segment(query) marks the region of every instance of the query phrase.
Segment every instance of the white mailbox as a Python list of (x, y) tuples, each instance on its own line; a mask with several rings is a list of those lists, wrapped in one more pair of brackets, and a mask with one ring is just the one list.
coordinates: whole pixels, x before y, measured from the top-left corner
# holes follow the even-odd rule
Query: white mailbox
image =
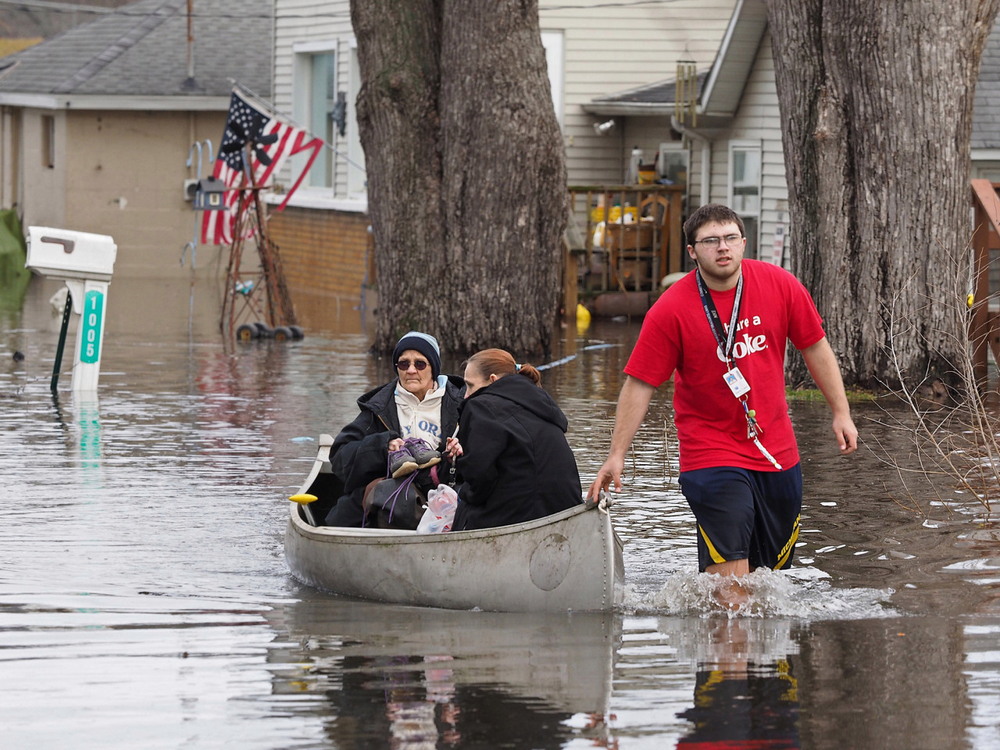
[(30, 226), (28, 230), (26, 267), (42, 275), (53, 278), (110, 281), (118, 248), (110, 236), (54, 228)]
[(76, 353), (72, 375), (72, 387), (75, 392), (96, 391), (103, 351), (103, 340), (108, 287), (112, 277), (117, 248), (112, 237), (56, 228), (28, 226), (26, 267), (40, 275), (63, 281), (70, 292), (64, 312), (50, 389), (56, 391), (63, 352), (71, 311), (78, 315)]

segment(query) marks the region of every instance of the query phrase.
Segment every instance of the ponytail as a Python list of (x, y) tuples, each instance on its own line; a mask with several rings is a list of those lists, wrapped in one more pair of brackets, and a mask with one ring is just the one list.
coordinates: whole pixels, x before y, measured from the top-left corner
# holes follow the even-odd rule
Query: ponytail
[(496, 348), (492, 348), (479, 351), (473, 355), (466, 361), (465, 366), (471, 365), (484, 377), (495, 375), (499, 378), (514, 374), (524, 375), (538, 387), (541, 383), (541, 372), (531, 364), (523, 363), (517, 363), (509, 352)]

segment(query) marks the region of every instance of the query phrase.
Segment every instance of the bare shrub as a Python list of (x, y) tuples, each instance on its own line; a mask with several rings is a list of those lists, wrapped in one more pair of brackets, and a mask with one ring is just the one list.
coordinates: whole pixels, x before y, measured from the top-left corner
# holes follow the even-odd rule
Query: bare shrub
[[(970, 494), (990, 513), (1000, 494), (1000, 417), (996, 414), (997, 393), (976, 382), (973, 354), (976, 342), (964, 340), (953, 349), (965, 352), (947, 373), (924, 373), (916, 379), (900, 366), (902, 359), (890, 343), (887, 354), (893, 369), (882, 384), (886, 389), (885, 399), (896, 399), (904, 405), (903, 410), (882, 409), (882, 417), (871, 420), (898, 438), (875, 430), (867, 438), (877, 458), (892, 467), (909, 501), (899, 503), (912, 511), (927, 515), (927, 488), (947, 508), (955, 499), (940, 496), (944, 486)], [(912, 290), (907, 288), (899, 291), (884, 307), (890, 330), (889, 342), (894, 341), (896, 331), (915, 324), (898, 316), (896, 304), (900, 296)], [(960, 325), (948, 328), (965, 332), (969, 329), (970, 305), (964, 295), (955, 294), (954, 304), (945, 304), (946, 314), (960, 316)], [(956, 275), (955, 289), (969, 286), (970, 273), (966, 268), (951, 269)], [(901, 456), (898, 447), (900, 442), (910, 445), (909, 455)], [(943, 339), (940, 331), (932, 331), (935, 337)], [(980, 300), (978, 304), (988, 304), (990, 300)], [(918, 483), (923, 491), (914, 492)]]

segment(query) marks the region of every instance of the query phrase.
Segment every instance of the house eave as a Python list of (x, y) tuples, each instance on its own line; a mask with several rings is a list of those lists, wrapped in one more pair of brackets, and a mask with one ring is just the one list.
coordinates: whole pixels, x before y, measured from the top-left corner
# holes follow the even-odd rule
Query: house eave
[(148, 111), (229, 111), (230, 96), (118, 96), (96, 95), (63, 95), (11, 92), (0, 92), (0, 105), (51, 110)]
[(1000, 161), (1000, 148), (973, 148), (971, 151), (971, 161)]
[(737, 109), (756, 58), (758, 49), (767, 27), (767, 17), (766, 4), (761, 0), (738, 0), (716, 58), (711, 67), (700, 97), (701, 105), (710, 112), (734, 114)]
[(592, 101), (582, 106), (583, 110), (589, 114), (600, 116), (641, 117), (668, 117), (673, 115), (675, 111), (674, 103), (608, 102)]
[[(677, 113), (673, 104), (631, 103), (610, 103), (592, 102), (583, 106), (584, 111), (595, 116), (606, 117), (661, 117), (674, 118)], [(705, 131), (718, 134), (731, 125), (733, 117), (732, 113), (711, 112), (707, 113), (697, 111), (697, 118), (698, 126), (688, 128), (700, 131)]]

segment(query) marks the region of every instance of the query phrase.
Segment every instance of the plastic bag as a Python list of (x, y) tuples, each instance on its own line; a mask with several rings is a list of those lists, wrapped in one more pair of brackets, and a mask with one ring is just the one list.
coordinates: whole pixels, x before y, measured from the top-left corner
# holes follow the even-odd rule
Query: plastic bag
[(439, 484), (437, 488), (429, 491), (428, 496), (427, 507), (416, 529), (417, 533), (433, 533), (446, 532), (451, 529), (458, 503), (458, 496), (453, 488), (445, 484)]

